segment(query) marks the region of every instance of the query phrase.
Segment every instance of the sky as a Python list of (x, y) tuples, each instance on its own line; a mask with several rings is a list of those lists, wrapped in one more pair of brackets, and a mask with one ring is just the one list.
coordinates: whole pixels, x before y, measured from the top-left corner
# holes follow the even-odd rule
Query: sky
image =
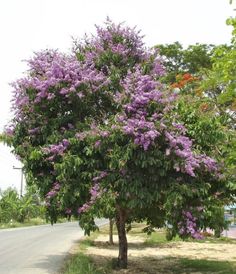
[[(67, 52), (72, 48), (72, 38), (81, 38), (86, 34), (95, 33), (95, 24), (101, 25), (108, 15), (115, 23), (124, 22), (131, 27), (135, 26), (142, 31), (146, 45), (151, 47), (156, 44), (179, 42), (186, 46), (197, 43), (216, 44), (229, 43), (231, 36), (231, 28), (224, 23), (229, 16), (235, 16), (236, 0), (231, 6), (227, 0), (124, 0), (28, 0), (9, 0), (0, 2), (0, 125), (0, 132), (2, 132), (5, 125), (11, 120), (11, 88), (10, 83), (19, 78), (27, 71), (25, 60), (30, 58), (34, 52), (44, 49), (52, 48)], [(15, 187), (19, 190), (21, 177), (20, 170), (13, 169), (13, 167), (23, 167), (10, 152), (9, 148), (0, 143), (0, 188), (5, 189), (10, 186)]]

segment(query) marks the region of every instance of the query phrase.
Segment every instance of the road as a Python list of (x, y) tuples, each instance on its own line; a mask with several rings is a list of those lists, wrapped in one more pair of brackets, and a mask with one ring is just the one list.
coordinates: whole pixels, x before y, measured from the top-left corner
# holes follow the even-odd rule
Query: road
[[(76, 243), (84, 234), (77, 222), (68, 222), (70, 223), (57, 224), (53, 226), (48, 225), (20, 228), (0, 230), (0, 274), (55, 274), (60, 269), (65, 258), (72, 245)], [(107, 220), (99, 220), (96, 224), (101, 225), (107, 223)]]

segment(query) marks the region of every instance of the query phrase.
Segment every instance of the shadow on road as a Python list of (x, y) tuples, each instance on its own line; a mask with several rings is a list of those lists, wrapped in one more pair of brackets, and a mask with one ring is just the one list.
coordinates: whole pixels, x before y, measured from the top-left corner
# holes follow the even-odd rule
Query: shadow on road
[[(59, 272), (63, 265), (68, 254), (67, 252), (66, 252), (59, 255), (58, 254), (52, 255), (48, 255), (45, 259), (39, 260), (36, 264), (35, 262), (32, 266), (33, 269), (39, 269), (45, 271), (45, 274), (52, 274), (59, 273)], [(37, 271), (33, 271), (32, 274), (37, 273)]]

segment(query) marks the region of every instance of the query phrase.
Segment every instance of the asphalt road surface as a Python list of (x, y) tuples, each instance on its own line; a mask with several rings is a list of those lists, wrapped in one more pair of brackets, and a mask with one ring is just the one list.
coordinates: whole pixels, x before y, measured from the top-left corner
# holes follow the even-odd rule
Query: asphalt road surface
[[(77, 222), (68, 222), (70, 223), (57, 224), (53, 226), (49, 225), (0, 230), (0, 274), (56, 274), (61, 267), (65, 258), (73, 244), (75, 244), (84, 234)], [(107, 220), (100, 220), (96, 223), (100, 225), (107, 223)]]

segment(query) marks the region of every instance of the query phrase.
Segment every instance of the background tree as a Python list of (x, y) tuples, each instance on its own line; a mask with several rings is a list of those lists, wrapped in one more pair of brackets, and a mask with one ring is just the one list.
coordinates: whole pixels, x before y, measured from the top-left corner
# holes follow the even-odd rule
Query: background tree
[[(80, 219), (87, 232), (95, 228), (95, 224), (83, 217), (91, 210), (95, 209), (100, 196), (113, 195), (114, 207), (119, 240), (119, 248), (118, 265), (123, 268), (127, 267), (127, 250), (126, 225), (134, 221), (144, 221), (150, 226), (161, 227), (167, 222), (172, 225), (171, 235), (200, 238), (199, 230), (205, 205), (211, 200), (219, 200), (218, 193), (225, 193), (221, 199), (227, 199), (230, 195), (219, 164), (207, 155), (202, 147), (197, 148), (187, 134), (187, 130), (174, 110), (176, 94), (158, 81), (164, 72), (161, 58), (155, 50), (146, 49), (138, 32), (120, 24), (116, 25), (108, 20), (103, 28), (97, 26), (97, 35), (75, 44), (74, 52), (69, 56), (52, 50), (39, 52), (29, 62), (30, 69), (27, 77), (19, 80), (13, 85), (15, 92), (14, 101), (15, 117), (7, 132), (15, 153), (20, 157), (23, 163), (28, 184), (36, 184), (47, 203), (48, 212), (52, 223), (56, 221), (58, 215), (69, 210)], [(98, 213), (105, 216), (106, 212), (101, 206)]]
[(1, 191), (0, 208), (0, 213), (1, 211), (0, 218), (1, 218), (0, 222), (3, 223), (8, 223), (12, 220), (17, 220), (18, 218), (18, 213), (17, 206), (19, 198), (16, 189), (9, 188), (4, 191)]
[[(225, 166), (224, 172), (228, 186), (227, 185), (232, 197), (225, 202), (229, 204), (233, 202), (236, 188), (235, 175), (235, 131), (232, 127), (233, 120), (232, 111), (226, 105), (222, 105), (218, 97), (221, 93), (225, 96), (223, 89), (224, 85), (221, 78), (214, 71), (216, 70), (215, 66), (218, 62), (222, 62), (221, 56), (219, 61), (219, 53), (229, 55), (233, 49), (232, 45), (222, 45), (218, 46), (211, 46), (212, 50), (208, 54), (198, 55), (199, 58), (195, 58), (195, 54), (191, 55), (194, 52), (190, 50), (187, 54), (191, 63), (186, 64), (184, 72), (180, 70), (176, 70), (175, 83), (171, 82), (171, 87), (179, 94), (176, 106), (176, 110), (182, 121), (188, 130), (188, 136), (194, 139), (196, 148), (200, 147)], [(215, 205), (211, 199), (205, 212), (205, 218), (210, 220), (209, 226), (214, 229), (214, 225), (219, 236), (219, 231), (227, 226), (223, 217), (217, 213), (224, 211), (224, 204), (219, 205), (217, 201)], [(204, 60), (207, 60), (206, 56), (210, 57), (209, 67), (204, 66)], [(173, 45), (165, 45), (163, 53), (165, 55), (165, 50)], [(192, 67), (198, 67), (198, 70), (191, 70), (192, 75), (189, 72)], [(223, 78), (223, 67), (219, 68)], [(218, 82), (218, 86), (209, 84)], [(229, 56), (228, 62), (233, 59)], [(193, 61), (194, 66), (190, 65)], [(170, 79), (167, 75), (166, 80)], [(174, 51), (172, 57), (174, 60)]]
[[(159, 45), (160, 51), (166, 63), (168, 73), (165, 81), (171, 84), (172, 88), (180, 94), (177, 106), (177, 111), (188, 130), (188, 136), (195, 140), (195, 145), (199, 145), (219, 161), (224, 162), (225, 168), (225, 173), (231, 193), (235, 191), (236, 186), (235, 177), (235, 166), (236, 162), (235, 147), (235, 137), (234, 84), (235, 78), (233, 73), (234, 69), (234, 65), (235, 31), (233, 31), (231, 45), (220, 45), (218, 46), (197, 44), (184, 49), (181, 44), (177, 42), (169, 45)], [(227, 24), (231, 25), (235, 28), (235, 19), (227, 19)], [(211, 134), (208, 134), (210, 130)]]
[(158, 49), (159, 53), (163, 58), (166, 71), (166, 74), (163, 80), (167, 83), (172, 84), (176, 82), (176, 75), (182, 75), (188, 73), (194, 76), (198, 76), (204, 69), (211, 69), (212, 65), (212, 60), (211, 58), (213, 54), (215, 47), (214, 45), (202, 44), (189, 45), (186, 49), (178, 42), (171, 44), (159, 44), (154, 47)]
[(40, 218), (45, 219), (45, 207), (35, 195), (31, 191), (27, 191), (21, 198), (16, 189), (8, 188), (0, 193), (0, 223), (5, 224), (12, 222), (17, 222), (24, 223), (25, 221), (29, 221), (34, 218)]
[(228, 123), (230, 119), (235, 128), (236, 115), (235, 111), (236, 107), (236, 95), (235, 74), (236, 68), (234, 60), (236, 59), (236, 24), (236, 18), (231, 18), (227, 20), (227, 24), (233, 27), (231, 43), (230, 47), (223, 46), (219, 47), (215, 51), (212, 59), (213, 61), (213, 65), (212, 70), (208, 71), (207, 79), (205, 81), (203, 86), (205, 91), (211, 98), (215, 100), (215, 105), (216, 105), (221, 116), (225, 116), (225, 122)]

